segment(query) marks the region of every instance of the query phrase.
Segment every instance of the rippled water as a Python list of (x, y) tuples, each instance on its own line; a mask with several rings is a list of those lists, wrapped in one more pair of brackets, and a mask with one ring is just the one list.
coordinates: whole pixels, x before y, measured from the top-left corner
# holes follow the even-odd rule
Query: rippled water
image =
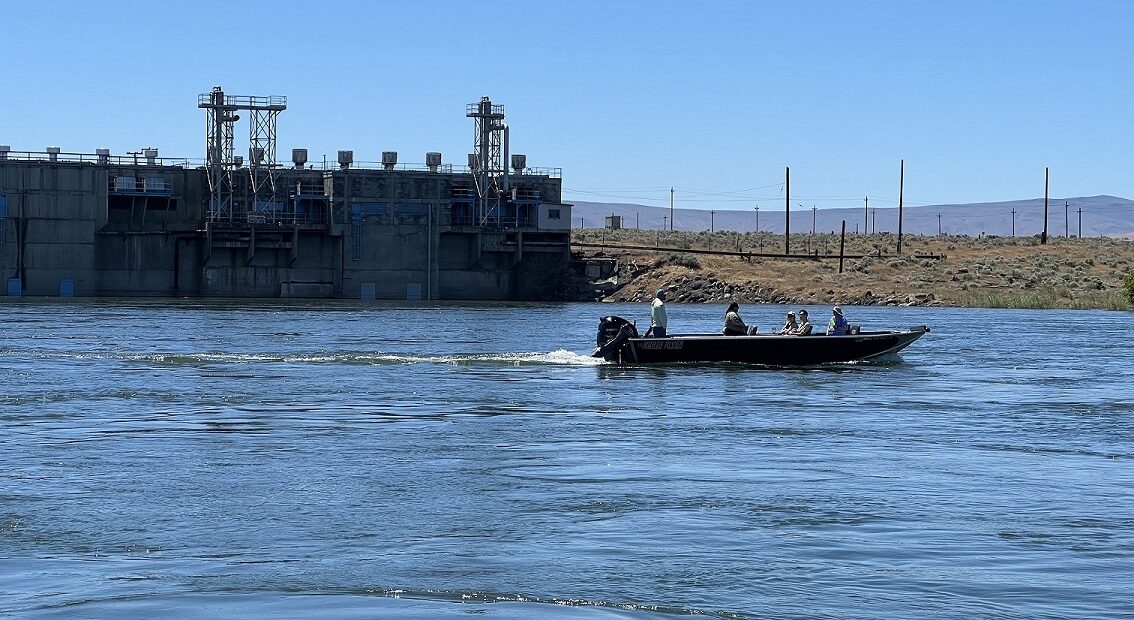
[[(1130, 313), (854, 307), (847, 312), (866, 328), (929, 324), (934, 330), (892, 362), (791, 370), (729, 366), (615, 367), (589, 358), (598, 316), (611, 312), (644, 321), (649, 306), (604, 304), (431, 306), (146, 301), (53, 303), (8, 299), (0, 310), (0, 615), (27, 617), (435, 617), (472, 613), (500, 618), (654, 618), (693, 613), (730, 618), (1115, 617), (1134, 614), (1128, 587), (1134, 555), (1134, 391), (1130, 386)], [(670, 305), (671, 332), (716, 330), (724, 308)], [(779, 324), (783, 307), (743, 307), (743, 317), (767, 330)]]

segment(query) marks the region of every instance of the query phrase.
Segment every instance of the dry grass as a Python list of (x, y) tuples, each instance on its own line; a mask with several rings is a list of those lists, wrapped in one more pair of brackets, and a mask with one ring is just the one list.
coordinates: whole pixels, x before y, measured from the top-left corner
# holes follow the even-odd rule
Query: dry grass
[[(844, 273), (838, 273), (838, 259), (745, 258), (680, 252), (680, 258), (668, 258), (673, 252), (605, 250), (606, 255), (617, 254), (625, 265), (638, 266), (634, 277), (624, 270), (630, 282), (612, 298), (628, 300), (662, 286), (682, 287), (699, 286), (706, 293), (684, 301), (714, 301), (732, 296), (741, 301), (758, 302), (780, 299), (792, 303), (856, 303), (925, 304), (984, 307), (1132, 309), (1123, 292), (1123, 278), (1134, 270), (1134, 241), (1105, 238), (1076, 239), (1054, 238), (1042, 246), (1037, 238), (904, 236), (902, 254), (897, 254), (895, 234), (848, 235), (846, 253), (871, 256), (844, 260)], [(605, 231), (594, 229), (574, 232), (574, 241), (645, 245), (685, 249), (736, 250), (779, 253), (784, 249), (783, 236), (728, 233), (658, 233), (654, 231)], [(792, 235), (792, 252), (838, 253), (838, 236), (821, 234), (809, 240), (807, 235)], [(933, 255), (945, 258), (916, 258), (922, 255)], [(587, 248), (588, 255), (598, 250)]]

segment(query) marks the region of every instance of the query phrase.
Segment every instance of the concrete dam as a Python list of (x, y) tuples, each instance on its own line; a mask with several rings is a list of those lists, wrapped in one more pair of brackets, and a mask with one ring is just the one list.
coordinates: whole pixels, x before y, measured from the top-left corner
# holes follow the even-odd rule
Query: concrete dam
[[(383, 152), (380, 162), (356, 162), (352, 151), (339, 151), (335, 162), (310, 167), (305, 149), (293, 149), (291, 166), (275, 163), (275, 119), (286, 106), (285, 97), (232, 97), (217, 87), (199, 97), (198, 106), (207, 112), (205, 162), (160, 157), (156, 148), (116, 156), (101, 148), (93, 154), (64, 152), (55, 146), (38, 153), (0, 146), (0, 266), (7, 296), (162, 296), (448, 300), (549, 300), (563, 297), (570, 256), (570, 205), (562, 203), (561, 171), (528, 167), (525, 155), (510, 154), (503, 109), (485, 97), (465, 109), (476, 126), (474, 146), (465, 166), (443, 165), (440, 153), (427, 153), (425, 165), (399, 164), (397, 152)], [(242, 113), (250, 119), (248, 158), (234, 154), (234, 128)]]

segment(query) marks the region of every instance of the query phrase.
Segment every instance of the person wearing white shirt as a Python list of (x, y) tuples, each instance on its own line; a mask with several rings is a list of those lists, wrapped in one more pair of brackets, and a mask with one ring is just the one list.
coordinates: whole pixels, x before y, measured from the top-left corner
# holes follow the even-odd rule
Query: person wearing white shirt
[(667, 316), (664, 302), (666, 295), (665, 289), (663, 288), (657, 291), (651, 307), (651, 326), (648, 333), (654, 337), (666, 337), (667, 322)]

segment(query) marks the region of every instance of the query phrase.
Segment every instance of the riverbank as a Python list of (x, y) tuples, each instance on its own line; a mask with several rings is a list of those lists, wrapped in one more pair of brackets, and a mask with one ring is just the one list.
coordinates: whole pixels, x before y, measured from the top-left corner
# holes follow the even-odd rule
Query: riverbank
[[(792, 235), (791, 243), (793, 258), (748, 255), (784, 253), (784, 236), (771, 234), (701, 233), (587, 229), (573, 233), (573, 242), (606, 244), (583, 249), (584, 256), (614, 258), (618, 265), (614, 276), (598, 287), (595, 297), (608, 301), (647, 301), (658, 288), (668, 288), (670, 301), (680, 303), (718, 303), (733, 300), (743, 303), (954, 306), (959, 307), (1049, 308), (1132, 310), (1124, 293), (1123, 280), (1134, 268), (1134, 241), (1108, 238), (1049, 238), (1045, 245), (1036, 237), (904, 236), (899, 254), (896, 234), (848, 235), (843, 250), (843, 273), (839, 273), (839, 235)], [(659, 249), (620, 249), (619, 245), (653, 246)], [(733, 252), (729, 254), (705, 254), (697, 251)]]

